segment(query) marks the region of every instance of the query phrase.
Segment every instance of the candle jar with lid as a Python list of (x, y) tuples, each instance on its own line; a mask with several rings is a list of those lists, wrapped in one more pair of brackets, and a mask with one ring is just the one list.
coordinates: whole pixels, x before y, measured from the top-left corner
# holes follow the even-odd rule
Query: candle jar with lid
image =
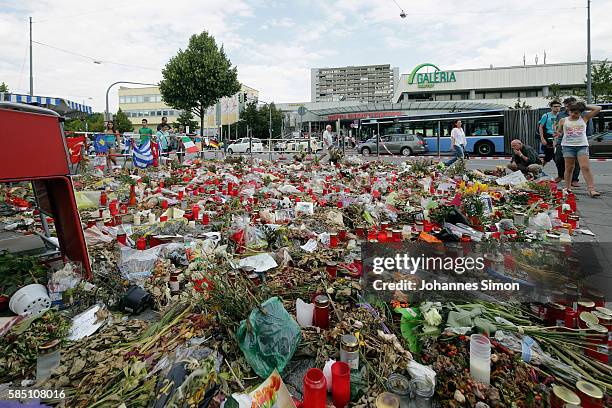
[(340, 361), (347, 363), (352, 370), (359, 370), (359, 345), (358, 340), (355, 335), (350, 334), (346, 334), (341, 337), (340, 357)]
[(375, 408), (400, 408), (400, 400), (398, 396), (394, 394), (388, 392), (384, 392), (379, 395), (376, 400)]
[(315, 297), (315, 306), (314, 310), (313, 321), (314, 325), (322, 329), (327, 329), (329, 326), (329, 298), (324, 295), (319, 295)]
[(392, 393), (398, 396), (400, 401), (400, 408), (407, 408), (411, 407), (411, 387), (410, 380), (406, 377), (400, 374), (396, 373), (391, 373), (387, 381), (387, 390)]
[(38, 347), (38, 353), (36, 367), (36, 379), (39, 381), (48, 378), (53, 370), (60, 366), (61, 351), (60, 342), (57, 338), (56, 340), (49, 341), (42, 344)]

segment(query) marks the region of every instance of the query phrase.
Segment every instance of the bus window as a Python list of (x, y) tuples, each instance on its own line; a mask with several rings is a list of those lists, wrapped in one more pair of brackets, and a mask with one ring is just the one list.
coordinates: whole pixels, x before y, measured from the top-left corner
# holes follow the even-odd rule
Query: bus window
[(468, 119), (464, 125), (464, 128), (467, 136), (497, 136), (503, 134), (503, 118)]
[(426, 137), (432, 137), (438, 135), (438, 121), (417, 121), (409, 123), (409, 132), (404, 133), (414, 134), (418, 133)]

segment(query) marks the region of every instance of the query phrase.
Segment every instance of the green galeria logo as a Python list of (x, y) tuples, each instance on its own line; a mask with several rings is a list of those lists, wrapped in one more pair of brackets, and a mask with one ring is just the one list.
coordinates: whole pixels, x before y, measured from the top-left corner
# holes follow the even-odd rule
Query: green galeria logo
[[(408, 76), (408, 84), (414, 84), (415, 79), (419, 88), (429, 88), (433, 87), (435, 83), (439, 83), (456, 82), (455, 71), (441, 71), (436, 65), (429, 63), (424, 63), (415, 67), (412, 72)], [(436, 71), (425, 73), (419, 73), (420, 70), (426, 67), (432, 67)]]

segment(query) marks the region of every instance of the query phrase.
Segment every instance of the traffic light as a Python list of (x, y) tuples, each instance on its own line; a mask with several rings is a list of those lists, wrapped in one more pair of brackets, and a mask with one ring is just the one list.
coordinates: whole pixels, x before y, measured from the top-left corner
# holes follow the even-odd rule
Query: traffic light
[(239, 103), (243, 103), (243, 95), (241, 92), (239, 95)]
[(244, 95), (243, 98), (244, 102), (247, 103), (247, 98), (248, 96), (246, 92), (242, 95)]

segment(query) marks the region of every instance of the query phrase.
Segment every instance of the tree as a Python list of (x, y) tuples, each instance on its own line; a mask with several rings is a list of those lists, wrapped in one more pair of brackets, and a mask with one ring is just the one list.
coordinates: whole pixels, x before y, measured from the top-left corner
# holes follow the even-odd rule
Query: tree
[(101, 113), (94, 113), (87, 116), (86, 121), (87, 127), (87, 131), (92, 132), (100, 132), (104, 131), (105, 127), (104, 115)]
[(612, 101), (612, 64), (606, 59), (599, 64), (592, 65), (592, 92), (593, 102), (596, 103), (608, 102)]
[(223, 97), (228, 97), (240, 91), (241, 86), (237, 79), (237, 70), (226, 56), (223, 47), (218, 47), (214, 38), (205, 31), (198, 35), (192, 35), (186, 50), (179, 49), (177, 55), (171, 58), (162, 71), (163, 80), (159, 84), (160, 92), (165, 103), (175, 108), (192, 112), (200, 118), (200, 127), (204, 129), (204, 118), (207, 108), (214, 105)]
[(74, 118), (76, 119), (67, 119), (64, 125), (64, 130), (67, 131), (75, 132), (80, 131), (85, 131), (85, 126), (82, 120), (78, 118)]
[(532, 109), (532, 106), (528, 105), (525, 101), (521, 101), (520, 96), (513, 107), (510, 107), (510, 109), (520, 109), (527, 110)]
[(134, 129), (133, 125), (125, 113), (119, 108), (114, 118), (115, 129), (121, 133), (128, 132), (132, 132)]
[(6, 83), (2, 82), (1, 84), (0, 82), (0, 93), (8, 93), (9, 91), (8, 85)]
[(185, 110), (177, 117), (176, 122), (172, 124), (174, 127), (178, 127), (182, 126), (186, 128), (189, 127), (190, 131), (195, 130), (197, 126), (197, 122), (194, 120), (192, 112), (190, 111)]

